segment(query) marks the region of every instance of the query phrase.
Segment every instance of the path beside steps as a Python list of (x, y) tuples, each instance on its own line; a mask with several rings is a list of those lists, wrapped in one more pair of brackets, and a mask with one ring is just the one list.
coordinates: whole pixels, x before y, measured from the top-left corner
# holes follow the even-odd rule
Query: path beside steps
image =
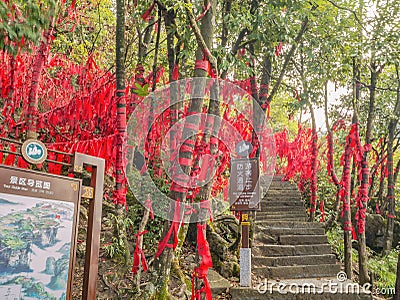
[(323, 224), (307, 222), (306, 208), (297, 187), (277, 176), (273, 180), (265, 198), (261, 202), (261, 212), (257, 212), (255, 224), (254, 243), (252, 249), (252, 288), (231, 288), (230, 292), (233, 299), (247, 299), (251, 300), (266, 299), (339, 299), (348, 300), (365, 299), (373, 299), (370, 294), (363, 293), (362, 288), (350, 281), (339, 279), (337, 275), (341, 270), (332, 251), (325, 234)]

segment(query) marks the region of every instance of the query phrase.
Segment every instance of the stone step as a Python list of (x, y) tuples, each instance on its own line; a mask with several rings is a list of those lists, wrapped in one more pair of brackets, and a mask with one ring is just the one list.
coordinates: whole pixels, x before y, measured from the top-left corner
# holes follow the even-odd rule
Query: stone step
[(270, 186), (269, 186), (268, 190), (273, 190), (288, 191), (286, 190), (293, 191), (298, 191), (298, 189), (295, 185), (291, 184), (288, 182), (271, 182)]
[(284, 175), (274, 175), (272, 178), (272, 182), (276, 181), (281, 182), (289, 182), (287, 181), (283, 181), (283, 178), (286, 176)]
[(230, 282), (226, 279), (223, 277), (213, 269), (209, 269), (208, 271), (208, 275), (207, 277), (209, 281), (212, 294), (213, 298), (217, 298), (217, 296), (223, 293), (225, 293), (230, 286)]
[(304, 202), (299, 200), (289, 200), (267, 201), (263, 201), (262, 199), (261, 203), (262, 207), (263, 205), (267, 207), (270, 206), (297, 206), (303, 208), (301, 209), (305, 209), (304, 206)]
[(323, 234), (325, 235), (301, 235), (303, 236), (295, 235), (283, 235), (279, 236), (279, 243), (283, 245), (304, 245), (319, 244), (323, 244), (328, 243), (327, 235)]
[(299, 245), (267, 245), (254, 245), (252, 251), (254, 255), (259, 256), (290, 256), (311, 255), (318, 255), (331, 254), (331, 246), (328, 244)]
[(313, 228), (312, 227), (308, 228), (301, 228), (279, 227), (268, 227), (257, 225), (256, 224), (255, 231), (255, 238), (258, 239), (260, 234), (260, 236), (265, 235), (277, 236), (284, 235), (310, 235), (314, 234), (317, 235), (324, 234), (326, 229), (317, 227)]
[(273, 257), (257, 256), (253, 256), (252, 259), (253, 266), (272, 266), (270, 267), (279, 266), (285, 266), (304, 265), (308, 265), (331, 264), (335, 264), (336, 258), (334, 254), (326, 254), (322, 255), (309, 255), (293, 256)]
[(297, 196), (275, 195), (267, 195), (260, 201), (264, 202), (275, 201), (302, 201), (301, 198), (302, 197)]
[(307, 215), (304, 210), (296, 210), (292, 212), (290, 211), (275, 211), (269, 212), (271, 211), (265, 211), (257, 212), (256, 217), (258, 219), (280, 216), (284, 217), (289, 216), (293, 216), (306, 217)]
[(257, 217), (257, 219), (255, 220), (276, 221), (294, 221), (303, 222), (308, 221), (308, 216), (297, 214), (291, 214), (289, 215), (285, 215), (281, 216), (271, 215), (265, 216), (262, 218)]
[(278, 188), (282, 187), (296, 189), (297, 191), (297, 186), (289, 181), (276, 181), (272, 180), (270, 183), (270, 188), (273, 187), (273, 188), (277, 187)]
[(295, 212), (301, 212), (305, 213), (305, 207), (303, 206), (291, 206), (273, 205), (269, 205), (265, 203), (261, 203), (261, 212), (290, 212), (288, 213)]
[[(235, 287), (230, 288), (230, 294), (233, 300), (264, 300), (268, 299), (277, 300), (371, 300), (373, 299), (371, 294), (361, 293), (360, 294), (354, 293), (343, 293), (335, 292), (329, 293), (329, 291), (322, 292), (318, 290), (314, 293), (296, 293), (290, 290), (278, 291), (277, 289), (280, 283), (276, 283), (276, 289), (274, 288), (265, 287), (265, 282), (256, 282), (253, 288)], [(307, 286), (305, 286), (304, 290), (307, 291)]]
[(261, 224), (266, 227), (273, 227), (294, 228), (323, 228), (324, 224), (325, 223), (310, 222), (306, 222), (286, 221), (278, 221), (260, 220), (256, 220), (255, 223), (257, 224)]
[(272, 190), (268, 190), (266, 194), (272, 196), (294, 196), (301, 197), (301, 193), (297, 190), (278, 190), (270, 189)]
[(263, 211), (259, 211), (261, 212), (257, 212), (256, 219), (257, 220), (259, 220), (271, 218), (278, 218), (283, 217), (281, 218), (291, 217), (295, 217), (304, 218), (308, 217), (306, 213), (302, 211), (297, 211), (289, 212), (283, 211), (285, 212), (275, 212)]
[(255, 275), (264, 277), (265, 278), (306, 278), (325, 277), (336, 276), (340, 269), (340, 265), (334, 264), (307, 265), (286, 266), (270, 267), (256, 267), (251, 270)]
[(286, 192), (291, 192), (289, 193), (295, 192), (299, 192), (297, 188), (297, 187), (290, 185), (284, 185), (276, 186), (272, 185), (268, 188), (267, 195), (269, 191), (273, 194), (275, 194), (278, 192), (283, 193), (281, 194), (286, 194)]
[(265, 218), (265, 220), (274, 221), (295, 221), (304, 222), (308, 220), (308, 217), (304, 216), (288, 216), (282, 217), (277, 216), (273, 217), (269, 217)]

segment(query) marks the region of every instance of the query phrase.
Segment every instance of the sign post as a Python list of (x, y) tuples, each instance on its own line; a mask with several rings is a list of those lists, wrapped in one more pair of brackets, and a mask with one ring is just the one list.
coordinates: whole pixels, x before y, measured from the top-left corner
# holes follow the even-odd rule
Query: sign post
[(236, 152), (243, 158), (231, 159), (230, 178), (230, 185), (229, 194), (231, 210), (234, 211), (240, 212), (240, 221), (242, 236), (242, 240), (240, 252), (240, 286), (247, 287), (251, 287), (251, 250), (249, 238), (250, 234), (250, 221), (249, 214), (260, 209), (260, 198), (259, 175), (259, 162), (258, 158), (248, 158), (249, 153), (251, 153), (251, 144), (247, 142), (244, 141), (237, 143)]

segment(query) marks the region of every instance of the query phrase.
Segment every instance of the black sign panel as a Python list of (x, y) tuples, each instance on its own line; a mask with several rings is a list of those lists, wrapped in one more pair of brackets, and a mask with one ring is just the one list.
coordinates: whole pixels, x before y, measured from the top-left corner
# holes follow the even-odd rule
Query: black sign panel
[(230, 184), (229, 195), (231, 210), (238, 211), (243, 211), (260, 210), (260, 198), (259, 175), (259, 161), (256, 157), (251, 159), (245, 158), (239, 159), (231, 159), (230, 176)]

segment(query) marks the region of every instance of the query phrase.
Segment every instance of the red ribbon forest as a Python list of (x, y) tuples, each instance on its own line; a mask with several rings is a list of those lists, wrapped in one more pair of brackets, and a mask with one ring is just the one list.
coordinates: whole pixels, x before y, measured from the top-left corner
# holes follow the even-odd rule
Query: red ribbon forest
[[(214, 299), (208, 273), (214, 269), (237, 286), (240, 236), (238, 230), (241, 213), (229, 210), (229, 188), (231, 160), (237, 157), (234, 147), (241, 140), (252, 146), (248, 157), (259, 159), (263, 175), (279, 176), (297, 186), (306, 204), (308, 221), (323, 224), (334, 250), (348, 277), (362, 284), (372, 282), (378, 286), (400, 286), (396, 279), (400, 226), (398, 213), (400, 156), (400, 96), (399, 3), (390, 0), (379, 6), (373, 1), (236, 1), (230, 0), (178, 1), (70, 0), (20, 1), (2, 0), (0, 7), (0, 139), (0, 164), (28, 169), (33, 167), (19, 155), (13, 141), (41, 140), (49, 151), (48, 162), (37, 165), (35, 169), (52, 174), (74, 176), (68, 166), (75, 151), (105, 159), (106, 175), (104, 192), (98, 292), (111, 298), (170, 299)], [(154, 188), (173, 201), (166, 208), (167, 218), (159, 215), (164, 205)], [(84, 255), (84, 236), (78, 235), (78, 267)], [(209, 80), (199, 95), (195, 83), (198, 78)], [(378, 272), (380, 260), (385, 260), (385, 271)], [(73, 291), (74, 299), (81, 299), (76, 286)], [(83, 202), (80, 222), (85, 222)], [(151, 178), (151, 187), (143, 178)], [(217, 211), (214, 204), (222, 203)], [(84, 276), (77, 271), (76, 278)]]

